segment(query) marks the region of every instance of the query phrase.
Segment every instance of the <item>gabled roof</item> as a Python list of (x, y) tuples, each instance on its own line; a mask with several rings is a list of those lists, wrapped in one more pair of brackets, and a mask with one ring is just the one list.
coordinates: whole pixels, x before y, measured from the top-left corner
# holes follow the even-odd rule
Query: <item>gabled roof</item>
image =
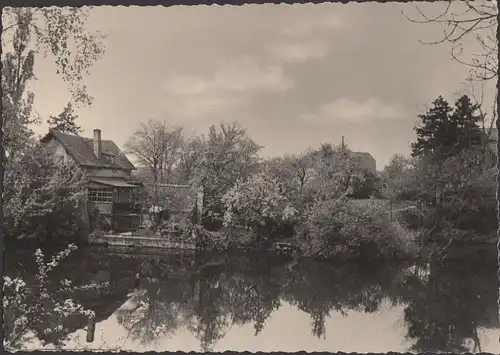
[(489, 141), (496, 142), (498, 138), (498, 131), (497, 129), (493, 127), (491, 130), (490, 135), (488, 138)]
[(115, 160), (114, 163), (110, 163), (103, 155), (99, 159), (94, 155), (93, 146), (94, 141), (92, 138), (82, 137), (64, 133), (51, 129), (50, 129), (48, 134), (41, 139), (42, 144), (48, 142), (51, 138), (55, 138), (61, 143), (68, 153), (79, 165), (91, 167), (112, 168), (130, 170), (136, 170), (135, 167), (112, 140), (101, 140), (102, 153), (115, 156)]
[(355, 156), (356, 155), (360, 157), (362, 157), (366, 159), (367, 158), (375, 161), (375, 159), (370, 153), (366, 152), (353, 152)]

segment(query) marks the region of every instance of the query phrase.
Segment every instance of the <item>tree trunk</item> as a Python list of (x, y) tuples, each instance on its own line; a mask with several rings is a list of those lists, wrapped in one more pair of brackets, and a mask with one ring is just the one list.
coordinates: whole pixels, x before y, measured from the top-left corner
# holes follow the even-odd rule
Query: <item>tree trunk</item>
[[(497, 205), (500, 205), (500, 139), (497, 138), (497, 186), (496, 196), (497, 200)], [(496, 91), (496, 108), (497, 112), (496, 123), (497, 132), (500, 132), (500, 80), (497, 76)], [(497, 208), (497, 221), (498, 225), (497, 230), (497, 240), (498, 238), (497, 247), (497, 252), (498, 254), (497, 259), (500, 266), (500, 208)], [(500, 23), (500, 11), (497, 10), (497, 23)], [(500, 35), (500, 25), (497, 25), (497, 39)], [(500, 51), (497, 50), (498, 59), (500, 59)], [(498, 77), (500, 71), (500, 68), (498, 68), (497, 74)], [(496, 5), (500, 7), (500, 3), (498, 1)], [(500, 271), (497, 276), (500, 280)], [(498, 311), (500, 320), (500, 309), (496, 311)], [(500, 308), (500, 300), (498, 306)]]
[[(1, 115), (0, 120), (0, 278), (2, 287), (0, 287), (0, 300), (4, 300), (3, 299), (4, 294), (3, 289), (4, 282), (3, 281), (5, 264), (4, 255), (5, 257), (4, 248), (5, 241), (4, 220), (4, 200), (3, 196), (4, 190), (4, 164), (5, 160), (4, 141), (4, 133), (3, 129), (4, 117), (5, 116)], [(4, 327), (0, 325), (0, 353), (3, 353), (4, 341)], [(0, 319), (3, 319), (3, 302), (0, 302)], [(3, 91), (0, 85), (0, 98), (3, 98)], [(0, 112), (3, 112), (3, 106), (0, 101)], [(0, 63), (0, 72), (3, 67), (3, 63)], [(1, 48), (0, 51), (1, 54)]]
[(393, 220), (393, 200), (391, 195), (390, 202), (390, 222), (394, 221)]

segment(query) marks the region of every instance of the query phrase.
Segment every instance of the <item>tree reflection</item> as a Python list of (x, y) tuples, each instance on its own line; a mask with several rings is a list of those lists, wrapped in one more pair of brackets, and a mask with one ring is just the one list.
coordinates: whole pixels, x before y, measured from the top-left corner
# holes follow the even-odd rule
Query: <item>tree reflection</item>
[(339, 312), (343, 315), (348, 311), (361, 311), (369, 313), (376, 312), (384, 298), (388, 296), (389, 288), (399, 268), (386, 268), (388, 266), (371, 264), (364, 266), (354, 262), (340, 263), (323, 263), (312, 260), (303, 260), (291, 268), (291, 277), (283, 291), (283, 298), (303, 311), (311, 315), (313, 334), (319, 338), (325, 335), (325, 321), (332, 311)]
[(140, 260), (140, 286), (131, 296), (126, 307), (119, 308), (116, 312), (117, 320), (128, 332), (128, 336), (134, 340), (138, 340), (143, 344), (154, 343), (163, 338), (172, 336), (178, 328), (190, 326), (192, 321), (193, 294), (189, 282), (189, 272), (193, 257), (154, 257)]
[[(496, 303), (497, 291), (495, 287), (496, 281), (494, 257), (489, 260), (485, 258), (478, 260), (468, 260), (467, 264), (462, 261), (443, 263), (435, 261), (429, 262), (428, 275), (420, 282), (415, 282), (415, 277), (411, 275), (411, 297), (405, 310), (405, 319), (408, 329), (407, 335), (416, 340), (412, 350), (420, 352), (428, 352), (447, 351), (458, 352), (481, 351), (481, 346), (477, 332), (477, 328), (481, 326), (485, 327), (498, 326), (496, 321), (492, 322), (491, 315), (497, 314)], [(472, 343), (472, 348), (466, 343)]]
[[(497, 327), (496, 314), (496, 268), (494, 256), (482, 256), (464, 261), (441, 263), (434, 261), (429, 263), (347, 262), (321, 262), (309, 259), (295, 259), (262, 254), (173, 255), (158, 257), (140, 257), (125, 259), (119, 256), (86, 253), (80, 261), (86, 263), (85, 270), (77, 277), (82, 280), (94, 280), (104, 274), (112, 289), (107, 297), (101, 296), (99, 300), (82, 295), (84, 302), (94, 302), (98, 319), (105, 319), (114, 311), (119, 323), (127, 330), (129, 337), (144, 344), (152, 343), (174, 336), (179, 329), (188, 329), (200, 342), (200, 347), (205, 351), (211, 351), (219, 340), (226, 336), (230, 326), (252, 324), (257, 337), (266, 326), (267, 319), (286, 302), (311, 316), (311, 333), (319, 338), (325, 337), (327, 320), (333, 311), (345, 315), (353, 311), (367, 313), (380, 312), (382, 303), (388, 301), (393, 305), (403, 305), (407, 338), (414, 340), (412, 350), (420, 352), (453, 351), (481, 351), (477, 329), (481, 327)], [(124, 303), (123, 292), (131, 289), (130, 275), (141, 274), (139, 288), (130, 295), (125, 305), (116, 310), (119, 302)], [(75, 321), (71, 329), (83, 328), (85, 324)]]

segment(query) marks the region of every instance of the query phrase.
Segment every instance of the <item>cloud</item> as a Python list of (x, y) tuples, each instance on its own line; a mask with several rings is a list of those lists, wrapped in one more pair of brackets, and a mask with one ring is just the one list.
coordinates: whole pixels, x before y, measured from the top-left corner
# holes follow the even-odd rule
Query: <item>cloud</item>
[(215, 110), (230, 109), (250, 99), (253, 95), (265, 93), (281, 93), (293, 87), (295, 82), (286, 77), (281, 67), (276, 65), (261, 67), (254, 61), (249, 58), (241, 58), (234, 61), (222, 60), (217, 63), (214, 74), (205, 76), (183, 75), (171, 75), (162, 85), (164, 91), (171, 97), (166, 104), (167, 110), (176, 115), (188, 118), (194, 118), (202, 116)]
[(172, 76), (163, 84), (163, 89), (170, 94), (183, 96), (190, 95), (195, 95), (200, 94), (209, 90), (210, 88), (210, 82), (202, 78), (191, 75), (186, 75), (182, 76)]
[(250, 92), (254, 91), (271, 92), (282, 92), (287, 90), (293, 86), (293, 82), (285, 76), (281, 67), (276, 65), (261, 68), (253, 61), (249, 59), (240, 59), (236, 61), (223, 60), (218, 63), (215, 73), (211, 79), (203, 78), (190, 75), (175, 75), (170, 77), (163, 85), (163, 89), (171, 94), (184, 96), (218, 92)]
[(176, 119), (186, 119), (191, 120), (206, 116), (209, 116), (217, 112), (231, 110), (242, 102), (239, 98), (232, 96), (224, 96), (213, 94), (205, 94), (201, 95), (197, 95), (187, 96), (165, 101), (165, 108), (169, 115)]
[(243, 59), (235, 62), (225, 61), (219, 64), (219, 69), (214, 78), (213, 84), (217, 88), (228, 91), (240, 91), (238, 92), (251, 91), (282, 92), (287, 90), (293, 86), (293, 82), (285, 76), (281, 67), (276, 65), (269, 66), (261, 69), (256, 63), (248, 59)]
[(373, 121), (387, 119), (396, 119), (404, 116), (404, 112), (400, 108), (382, 102), (375, 98), (370, 98), (362, 102), (357, 102), (348, 98), (340, 98), (332, 102), (324, 105), (320, 107), (317, 113), (313, 114), (305, 114), (300, 117), (304, 120), (313, 121), (333, 121), (360, 122)]
[(285, 25), (283, 26), (282, 33), (289, 36), (309, 36), (313, 35), (316, 31), (321, 30), (329, 30), (341, 27), (345, 24), (338, 15), (330, 13), (331, 14), (323, 15), (319, 18), (315, 16), (310, 18), (300, 17), (290, 17), (285, 21)]
[(317, 40), (305, 42), (307, 41), (278, 45), (273, 47), (269, 49), (271, 53), (279, 59), (288, 62), (306, 62), (312, 59), (317, 59), (325, 57), (329, 52), (326, 42)]

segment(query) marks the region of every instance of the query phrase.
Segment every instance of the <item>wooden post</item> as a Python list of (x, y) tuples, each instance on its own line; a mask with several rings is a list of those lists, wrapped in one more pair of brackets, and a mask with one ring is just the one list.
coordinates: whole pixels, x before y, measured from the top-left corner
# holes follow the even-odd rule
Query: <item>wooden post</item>
[(196, 275), (196, 277), (194, 281), (193, 290), (193, 297), (196, 303), (200, 302), (201, 298), (201, 291), (200, 280), (199, 275)]
[(197, 191), (196, 211), (197, 213), (197, 223), (198, 225), (202, 225), (203, 205), (204, 194), (202, 185), (199, 185)]
[(90, 315), (88, 319), (88, 323), (86, 340), (89, 343), (94, 341), (95, 331), (95, 317), (94, 315)]
[(420, 219), (420, 226), (418, 227), (422, 227), (424, 223), (424, 204), (422, 199), (420, 199), (419, 202)]

